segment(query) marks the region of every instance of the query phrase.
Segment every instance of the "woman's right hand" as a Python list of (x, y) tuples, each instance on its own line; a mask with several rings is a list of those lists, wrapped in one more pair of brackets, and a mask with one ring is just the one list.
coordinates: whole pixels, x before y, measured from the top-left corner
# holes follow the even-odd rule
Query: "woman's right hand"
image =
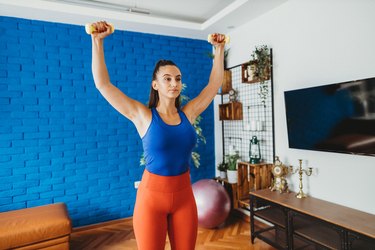
[(93, 25), (95, 27), (95, 31), (93, 31), (91, 35), (92, 35), (93, 38), (102, 39), (103, 39), (111, 34), (112, 34), (112, 26), (110, 25), (105, 21), (100, 21), (90, 24)]

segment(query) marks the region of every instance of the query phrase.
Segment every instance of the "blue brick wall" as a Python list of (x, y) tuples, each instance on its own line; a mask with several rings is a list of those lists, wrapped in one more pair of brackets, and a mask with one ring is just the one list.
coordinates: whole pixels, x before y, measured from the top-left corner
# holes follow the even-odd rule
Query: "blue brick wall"
[[(0, 112), (1, 116), (0, 137), (0, 211), (5, 211), (59, 202), (66, 202), (75, 227), (120, 218), (132, 216), (136, 193), (133, 183), (141, 178), (143, 168), (139, 166), (139, 160), (142, 153), (142, 144), (133, 124), (114, 110), (95, 89), (91, 72), (91, 37), (85, 34), (83, 27), (79, 26), (37, 21), (7, 17), (0, 17)], [(206, 41), (132, 32), (117, 31), (105, 40), (106, 60), (112, 82), (131, 97), (147, 104), (152, 72), (156, 61), (162, 58), (174, 60), (179, 66), (183, 75), (183, 82), (188, 85), (184, 94), (190, 97), (195, 97), (208, 81), (212, 61), (205, 55), (212, 48)], [(214, 176), (214, 128), (213, 109), (212, 105), (203, 113), (202, 128), (208, 144), (200, 145), (198, 151), (201, 155), (201, 167), (197, 169), (193, 168), (191, 174), (193, 182), (203, 178), (210, 178)]]

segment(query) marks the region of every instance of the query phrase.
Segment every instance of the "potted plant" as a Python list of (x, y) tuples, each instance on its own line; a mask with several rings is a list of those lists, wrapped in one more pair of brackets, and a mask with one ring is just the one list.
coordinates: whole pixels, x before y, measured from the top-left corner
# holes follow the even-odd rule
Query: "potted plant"
[(267, 83), (266, 82), (270, 77), (271, 67), (270, 50), (267, 45), (263, 45), (259, 46), (256, 46), (254, 51), (252, 52), (251, 57), (252, 58), (249, 62), (249, 69), (250, 69), (247, 74), (252, 75), (252, 78), (260, 82), (260, 88), (259, 93), (261, 100), (262, 103), (265, 107), (266, 100), (269, 92)]
[(226, 155), (227, 164), (228, 164), (227, 174), (228, 182), (232, 184), (235, 183), (237, 183), (237, 162), (239, 159), (240, 158), (238, 153), (237, 153), (230, 155)]
[(227, 172), (226, 172), (228, 168), (228, 164), (224, 162), (222, 162), (218, 165), (217, 169), (219, 170), (220, 174), (220, 178), (225, 179), (227, 178)]

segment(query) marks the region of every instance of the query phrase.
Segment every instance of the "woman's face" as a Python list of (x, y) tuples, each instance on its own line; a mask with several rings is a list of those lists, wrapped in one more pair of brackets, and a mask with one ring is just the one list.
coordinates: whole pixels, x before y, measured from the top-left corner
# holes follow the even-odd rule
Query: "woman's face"
[(177, 98), (180, 94), (182, 87), (181, 73), (179, 69), (175, 66), (169, 65), (165, 66), (163, 66), (159, 68), (156, 79), (152, 82), (153, 86), (153, 88), (159, 92), (159, 98), (163, 97), (170, 98)]

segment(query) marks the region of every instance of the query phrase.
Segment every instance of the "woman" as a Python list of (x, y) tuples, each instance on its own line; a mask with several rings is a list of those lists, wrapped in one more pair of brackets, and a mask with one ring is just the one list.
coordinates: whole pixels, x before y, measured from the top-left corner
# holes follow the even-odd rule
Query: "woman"
[(167, 231), (172, 249), (194, 249), (197, 235), (197, 211), (190, 180), (189, 171), (189, 164), (192, 150), (196, 142), (196, 134), (192, 125), (197, 117), (209, 106), (222, 84), (224, 71), (224, 35), (219, 34), (215, 35), (212, 43), (215, 47), (215, 55), (213, 65), (208, 84), (197, 97), (181, 108), (179, 99), (182, 88), (181, 73), (178, 67), (172, 61), (161, 60), (156, 64), (153, 74), (150, 98), (148, 107), (139, 102), (128, 97), (115, 86), (111, 84), (104, 58), (103, 39), (111, 34), (111, 27), (105, 22), (98, 22), (94, 24), (96, 32), (92, 33), (92, 71), (96, 87), (107, 101), (118, 111), (133, 122), (142, 140), (145, 155), (146, 167), (138, 190), (133, 219), (135, 236), (139, 250), (164, 249)]

